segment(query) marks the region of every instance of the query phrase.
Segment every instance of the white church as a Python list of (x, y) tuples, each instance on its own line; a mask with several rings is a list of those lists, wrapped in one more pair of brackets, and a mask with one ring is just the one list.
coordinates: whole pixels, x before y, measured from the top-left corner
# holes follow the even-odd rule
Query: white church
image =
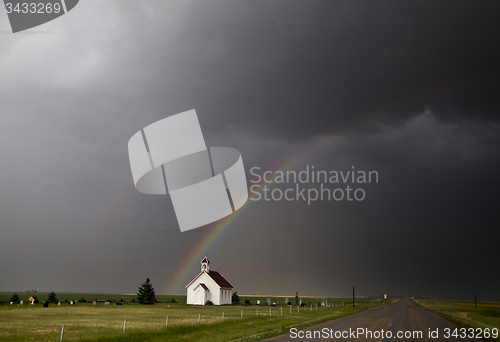
[(209, 265), (210, 263), (206, 255), (201, 262), (201, 272), (186, 286), (187, 292), (187, 304), (204, 305), (207, 301), (211, 301), (215, 305), (232, 304), (232, 292), (233, 286), (218, 272), (209, 270)]

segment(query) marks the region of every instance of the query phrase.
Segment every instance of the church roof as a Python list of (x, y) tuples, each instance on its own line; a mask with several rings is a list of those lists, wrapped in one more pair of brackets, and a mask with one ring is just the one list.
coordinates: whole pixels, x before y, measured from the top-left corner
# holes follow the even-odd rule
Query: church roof
[(203, 283), (199, 283), (200, 286), (205, 290), (209, 290), (209, 288)]
[(207, 257), (205, 255), (204, 259), (199, 263), (210, 263)]
[[(191, 282), (186, 285), (186, 289), (187, 288), (197, 280), (201, 275), (205, 273), (211, 277), (216, 283), (219, 287), (224, 288), (233, 288), (233, 287), (219, 272), (213, 271), (209, 270), (211, 271), (203, 271), (198, 274)], [(199, 285), (201, 284), (203, 283), (199, 283)], [(203, 285), (207, 286), (204, 284), (203, 284)]]
[(233, 288), (233, 286), (219, 273), (215, 271), (207, 271), (208, 275), (221, 287), (226, 288)]

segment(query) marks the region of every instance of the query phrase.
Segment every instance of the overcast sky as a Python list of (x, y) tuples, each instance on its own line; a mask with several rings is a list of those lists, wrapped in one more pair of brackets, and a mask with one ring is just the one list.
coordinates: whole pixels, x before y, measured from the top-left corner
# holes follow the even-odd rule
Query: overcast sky
[[(221, 272), (240, 294), (349, 296), (354, 285), (359, 295), (395, 294), (441, 298), (500, 300), (499, 248), (500, 130), (500, 26), (498, 1), (412, 1), (112, 1), (82, 0), (71, 12), (51, 22), (20, 33), (11, 33), (5, 8), (0, 8), (0, 291), (44, 291), (133, 293), (148, 276), (159, 293), (184, 293), (184, 287), (199, 271), (199, 263), (186, 270), (179, 269), (198, 244), (220, 227), (221, 221), (186, 233), (180, 231), (169, 196), (143, 195), (134, 189), (126, 144), (133, 134), (154, 121), (195, 108), (208, 146), (229, 146), (240, 150), (250, 186), (250, 169), (283, 170), (288, 160), (297, 172), (314, 165), (316, 170), (378, 170), (379, 183), (363, 185), (367, 197), (362, 201), (317, 201), (309, 205), (303, 201), (253, 201), (206, 251), (213, 269)], [(187, 271), (181, 286), (172, 287), (174, 275)], [(329, 142), (316, 149), (318, 139)]]

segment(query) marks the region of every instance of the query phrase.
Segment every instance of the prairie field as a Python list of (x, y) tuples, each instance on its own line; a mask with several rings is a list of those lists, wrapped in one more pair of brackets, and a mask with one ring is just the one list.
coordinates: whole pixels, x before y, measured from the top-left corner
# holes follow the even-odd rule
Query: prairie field
[[(9, 299), (12, 293), (1, 293), (0, 298), (4, 303), (0, 305), (0, 341), (59, 341), (63, 324), (64, 328), (63, 340), (114, 341), (140, 341), (144, 340), (157, 341), (167, 340), (200, 341), (226, 341), (238, 339), (253, 340), (286, 332), (292, 326), (310, 325), (361, 311), (374, 306), (388, 304), (392, 300), (370, 299), (357, 299), (356, 307), (352, 308), (352, 299), (344, 298), (331, 298), (332, 308), (316, 308), (316, 303), (327, 298), (311, 297), (301, 297), (304, 303), (311, 302), (312, 306), (305, 307), (291, 306), (281, 305), (274, 306), (254, 305), (259, 298), (262, 304), (268, 297), (264, 296), (240, 296), (241, 301), (250, 300), (253, 305), (197, 306), (183, 304), (182, 299), (186, 296), (158, 295), (156, 299), (163, 300), (179, 299), (179, 303), (157, 303), (153, 305), (142, 305), (125, 300), (132, 299), (135, 295), (123, 295), (124, 303), (111, 302), (109, 306), (100, 301), (94, 308), (91, 303), (78, 303), (72, 306), (66, 303), (50, 304), (47, 309), (41, 304), (17, 306), (5, 302), (5, 297)], [(62, 294), (57, 294), (58, 299), (76, 300), (83, 298), (90, 300), (99, 300), (108, 299), (121, 300), (122, 294)], [(272, 301), (284, 303), (285, 297), (270, 297)], [(38, 300), (45, 300), (48, 294), (37, 293)], [(28, 293), (18, 293), (21, 299), (26, 295), (32, 295)], [(341, 306), (342, 301), (347, 304)]]
[[(478, 328), (482, 329), (489, 328), (490, 330), (496, 328), (500, 332), (500, 302), (477, 301), (477, 309), (474, 301), (448, 300), (412, 299), (415, 303), (436, 312), (449, 320), (467, 328)], [(491, 338), (489, 340), (500, 341), (500, 337), (495, 338)]]

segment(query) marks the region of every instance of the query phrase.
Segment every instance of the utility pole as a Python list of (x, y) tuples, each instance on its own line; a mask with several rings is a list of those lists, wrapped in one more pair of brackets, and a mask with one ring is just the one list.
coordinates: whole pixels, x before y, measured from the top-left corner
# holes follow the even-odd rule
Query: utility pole
[(355, 288), (353, 285), (353, 307), (355, 307)]
[(477, 298), (476, 294), (474, 295), (475, 299), (475, 307), (477, 310)]

